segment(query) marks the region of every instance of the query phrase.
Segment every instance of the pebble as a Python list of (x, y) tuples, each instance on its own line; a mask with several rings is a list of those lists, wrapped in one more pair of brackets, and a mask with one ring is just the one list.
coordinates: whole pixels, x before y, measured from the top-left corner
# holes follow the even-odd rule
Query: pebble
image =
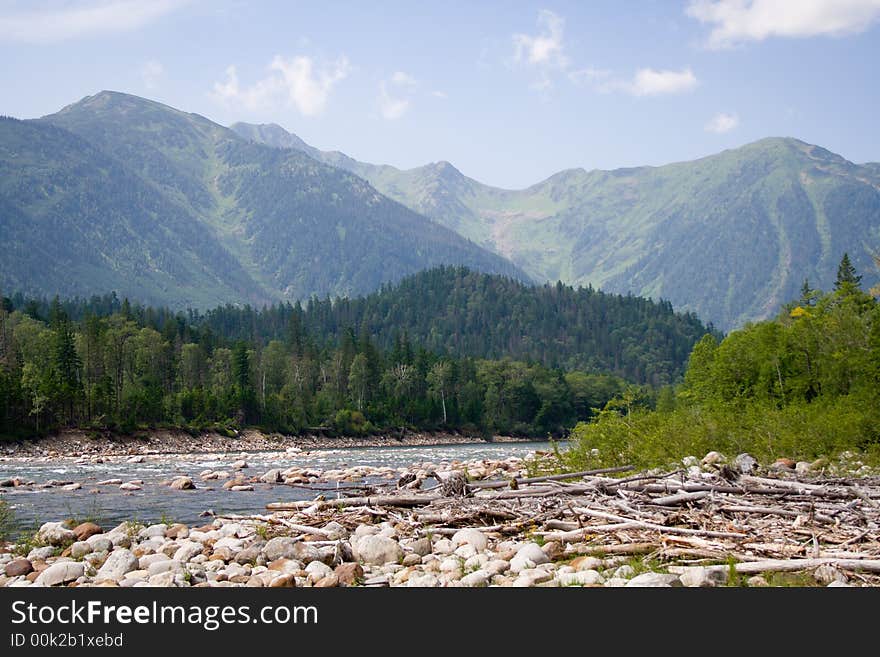
[(682, 581), (678, 575), (672, 574), (657, 573), (651, 572), (647, 572), (636, 576), (629, 580), (626, 585), (628, 587), (682, 587)]

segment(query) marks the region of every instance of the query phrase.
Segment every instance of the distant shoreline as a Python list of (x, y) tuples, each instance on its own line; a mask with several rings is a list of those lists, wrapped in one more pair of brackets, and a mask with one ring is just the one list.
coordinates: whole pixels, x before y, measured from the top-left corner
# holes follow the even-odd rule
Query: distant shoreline
[(60, 431), (56, 434), (28, 440), (0, 442), (0, 458), (39, 457), (90, 457), (188, 453), (199, 452), (207, 453), (245, 451), (282, 451), (293, 447), (305, 450), (351, 448), (420, 446), (541, 441), (546, 439), (535, 437), (522, 438), (507, 436), (493, 436), (490, 442), (476, 436), (442, 432), (410, 432), (401, 439), (388, 435), (353, 437), (345, 436), (333, 437), (313, 435), (285, 435), (248, 429), (233, 437), (209, 431), (194, 436), (182, 430), (166, 429), (145, 430), (126, 435), (107, 432), (96, 433), (73, 429)]

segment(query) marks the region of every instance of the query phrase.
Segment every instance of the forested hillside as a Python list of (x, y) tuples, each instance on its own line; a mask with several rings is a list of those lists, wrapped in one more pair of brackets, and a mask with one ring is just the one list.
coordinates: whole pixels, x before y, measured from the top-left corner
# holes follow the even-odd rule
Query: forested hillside
[(833, 284), (837, 262), (843, 252), (849, 252), (855, 266), (877, 283), (870, 255), (880, 247), (880, 171), (877, 164), (857, 165), (824, 148), (789, 138), (769, 138), (694, 161), (611, 170), (567, 169), (523, 190), (494, 188), (467, 177), (446, 161), (407, 170), (356, 161), (338, 152), (321, 152), (277, 126), (234, 125), (233, 129), (246, 138), (285, 148), (298, 149), (328, 164), (354, 172), (387, 195), (515, 262), (537, 281), (590, 284), (608, 291), (668, 299), (679, 309), (690, 310), (725, 330), (774, 315), (786, 300), (794, 296), (805, 277), (827, 290)]
[(202, 314), (133, 305), (113, 294), (86, 300), (29, 299), (19, 293), (5, 299), (0, 319), (0, 433), (31, 432), (72, 425), (129, 429), (149, 423), (191, 427), (256, 425), (294, 433), (316, 427), (346, 434), (403, 427), (460, 429), (476, 433), (559, 434), (625, 389), (626, 380), (665, 384), (679, 378), (692, 345), (707, 331), (695, 317), (674, 314), (669, 304), (561, 286), (529, 287), (504, 277), (481, 274), (458, 268), (442, 268), (421, 273), (363, 299), (312, 300), (304, 306), (286, 303), (263, 308), (225, 306)]
[(391, 200), (351, 173), (323, 164), (294, 149), (284, 151), (250, 142), (205, 118), (127, 94), (101, 92), (39, 120), (0, 119), (0, 239), (5, 249), (0, 264), (0, 287), (38, 294), (87, 295), (115, 289), (119, 294), (157, 305), (207, 308), (223, 303), (262, 303), (284, 299), (304, 299), (312, 295), (360, 295), (428, 267), (451, 263), (527, 279), (520, 269), (448, 229)]
[(578, 425), (573, 433), (576, 446), (568, 455), (569, 462), (578, 467), (627, 463), (668, 466), (686, 455), (701, 456), (714, 449), (730, 457), (747, 451), (767, 464), (778, 458), (812, 461), (818, 457), (842, 456), (848, 462), (866, 458), (880, 464), (880, 303), (870, 295), (880, 296), (880, 287), (868, 294), (860, 288), (861, 278), (847, 256), (840, 264), (833, 292), (823, 294), (805, 285), (799, 298), (789, 304), (775, 319), (749, 325), (719, 341), (708, 334), (693, 349), (683, 384), (665, 389), (658, 397), (654, 411), (629, 394), (617, 400), (591, 422)]

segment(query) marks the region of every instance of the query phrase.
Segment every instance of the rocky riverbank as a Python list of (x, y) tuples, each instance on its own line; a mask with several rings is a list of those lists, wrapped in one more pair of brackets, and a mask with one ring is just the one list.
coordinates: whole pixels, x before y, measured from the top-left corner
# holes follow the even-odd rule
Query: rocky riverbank
[[(746, 453), (729, 460), (715, 451), (700, 459), (688, 456), (674, 472), (648, 472), (619, 478), (628, 468), (528, 478), (525, 458), (437, 464), (421, 463), (402, 470), (354, 467), (336, 471), (271, 470), (256, 477), (263, 483), (299, 485), (356, 480), (366, 476), (385, 479), (386, 485), (355, 484), (317, 495), (313, 500), (270, 505), (272, 513), (218, 516), (207, 514), (205, 524), (162, 523), (145, 526), (129, 521), (107, 530), (89, 521), (72, 527), (58, 522), (45, 523), (32, 539), (0, 550), (0, 586), (240, 586), (244, 587), (435, 586), (657, 586), (782, 585), (873, 586), (880, 583), (880, 478), (849, 478), (827, 473), (840, 464), (825, 461), (801, 466), (783, 459), (764, 467)], [(168, 481), (169, 493), (183, 495), (195, 483), (187, 476)], [(200, 478), (209, 482), (215, 473), (205, 471)]]
[[(216, 432), (204, 432), (194, 436), (186, 432), (177, 430), (152, 430), (123, 435), (107, 432), (88, 432), (80, 430), (67, 430), (38, 439), (0, 443), (0, 457), (31, 457), (66, 458), (251, 451), (270, 451), (294, 448), (303, 450), (363, 447), (389, 447), (481, 443), (481, 438), (469, 435), (440, 432), (409, 432), (402, 437), (387, 435), (357, 437), (308, 435), (294, 436), (250, 430), (244, 430), (232, 436), (223, 435)], [(507, 436), (493, 436), (492, 442), (517, 442), (531, 440)]]

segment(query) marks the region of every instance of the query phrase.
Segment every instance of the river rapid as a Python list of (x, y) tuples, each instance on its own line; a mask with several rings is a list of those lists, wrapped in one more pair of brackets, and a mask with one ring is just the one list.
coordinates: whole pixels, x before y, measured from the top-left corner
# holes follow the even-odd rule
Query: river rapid
[[(312, 499), (322, 491), (330, 499), (338, 488), (369, 484), (388, 484), (393, 476), (356, 482), (320, 483), (310, 488), (253, 482), (253, 491), (224, 490), (222, 480), (203, 481), (199, 476), (205, 470), (232, 471), (234, 461), (245, 460), (248, 467), (238, 472), (249, 478), (257, 477), (274, 468), (305, 467), (317, 471), (338, 470), (356, 466), (384, 467), (398, 469), (420, 464), (439, 470), (452, 461), (493, 460), (516, 456), (523, 457), (534, 451), (553, 449), (549, 442), (482, 443), (469, 444), (331, 449), (304, 451), (275, 451), (146, 455), (141, 462), (129, 462), (129, 456), (105, 457), (102, 461), (67, 458), (40, 459), (8, 457), (0, 458), (0, 481), (17, 478), (34, 484), (0, 488), (0, 496), (12, 509), (17, 530), (24, 532), (37, 527), (44, 522), (68, 519), (91, 520), (108, 527), (130, 519), (148, 524), (162, 520), (194, 524), (208, 510), (218, 514), (245, 514), (264, 513), (266, 503)], [(195, 490), (172, 490), (166, 483), (178, 475), (191, 477), (196, 486)], [(141, 490), (121, 491), (118, 485), (97, 485), (100, 481), (142, 481)], [(82, 485), (77, 490), (63, 490), (62, 483)]]

